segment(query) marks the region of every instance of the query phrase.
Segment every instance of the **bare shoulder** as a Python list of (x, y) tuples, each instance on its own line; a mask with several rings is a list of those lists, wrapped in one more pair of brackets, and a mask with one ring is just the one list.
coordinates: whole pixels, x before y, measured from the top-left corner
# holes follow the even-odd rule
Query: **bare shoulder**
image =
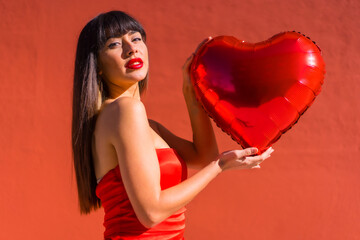
[(122, 97), (110, 102), (104, 104), (99, 115), (98, 120), (104, 124), (108, 125), (107, 126), (115, 124), (115, 122), (117, 126), (119, 120), (126, 120), (130, 118), (134, 118), (136, 116), (146, 115), (145, 109), (144, 105), (140, 100), (128, 97)]
[(121, 97), (105, 105), (103, 109), (104, 115), (109, 115), (124, 113), (122, 112), (130, 113), (138, 111), (138, 112), (145, 111), (145, 108), (143, 103), (139, 100), (134, 98), (126, 97)]
[(146, 112), (144, 104), (140, 100), (128, 97), (123, 97), (115, 100), (107, 104), (106, 102), (99, 115), (97, 125), (99, 124), (102, 131), (106, 132), (108, 136), (114, 136), (115, 133), (119, 138), (118, 133), (125, 134), (135, 128), (144, 128), (149, 126), (149, 122), (147, 120)]

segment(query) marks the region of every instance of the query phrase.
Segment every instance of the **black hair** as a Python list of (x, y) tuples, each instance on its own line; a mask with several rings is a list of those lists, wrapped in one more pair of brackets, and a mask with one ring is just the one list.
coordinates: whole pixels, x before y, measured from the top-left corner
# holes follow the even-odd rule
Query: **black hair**
[[(111, 11), (99, 15), (86, 24), (79, 36), (76, 53), (73, 90), (72, 139), (72, 146), (80, 209), (80, 212), (87, 214), (101, 206), (100, 199), (96, 196), (95, 191), (97, 183), (94, 168), (92, 152), (92, 139), (97, 115), (101, 104), (109, 95), (106, 85), (101, 79), (98, 74), (98, 56), (99, 52), (104, 46), (107, 40), (112, 37), (118, 37), (123, 35), (130, 31), (136, 31), (140, 33), (144, 42), (146, 41), (146, 34), (141, 24), (132, 17), (121, 11)], [(139, 83), (139, 88), (140, 94), (147, 88), (147, 77)]]

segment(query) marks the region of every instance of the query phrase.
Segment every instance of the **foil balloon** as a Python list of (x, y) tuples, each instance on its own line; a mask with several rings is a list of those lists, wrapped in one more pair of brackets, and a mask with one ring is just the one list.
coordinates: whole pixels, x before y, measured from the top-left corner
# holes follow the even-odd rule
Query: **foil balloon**
[(296, 32), (285, 32), (276, 35), (265, 41), (257, 43), (248, 43), (229, 36), (220, 36), (212, 39), (200, 47), (195, 56), (191, 66), (191, 79), (198, 100), (208, 114), (223, 131), (227, 133), (244, 148), (252, 146), (258, 148), (260, 154), (273, 144), (298, 121), (299, 117), (307, 110), (321, 90), (325, 72), (325, 65), (322, 58), (320, 48), (306, 36)]

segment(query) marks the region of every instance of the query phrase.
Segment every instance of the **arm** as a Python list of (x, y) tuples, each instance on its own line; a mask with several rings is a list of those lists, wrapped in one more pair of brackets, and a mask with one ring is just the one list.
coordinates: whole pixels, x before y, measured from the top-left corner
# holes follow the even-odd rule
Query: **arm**
[[(110, 141), (114, 147), (117, 155), (123, 182), (130, 201), (139, 220), (145, 227), (151, 227), (159, 223), (184, 206), (189, 202), (213, 179), (222, 171), (226, 169), (235, 167), (244, 168), (256, 167), (263, 159), (257, 157), (249, 158), (245, 157), (254, 153), (254, 149), (240, 150), (227, 152), (224, 156), (221, 155), (193, 176), (181, 183), (165, 190), (161, 190), (159, 165), (144, 106), (139, 100), (128, 98), (122, 98), (113, 102), (111, 113), (107, 116), (109, 129)], [(241, 155), (242, 159), (237, 156), (238, 152)]]
[[(206, 165), (214, 159), (219, 154), (215, 136), (211, 123), (210, 118), (204, 110), (199, 102), (197, 101), (194, 89), (190, 79), (190, 75), (189, 70), (194, 55), (190, 55), (192, 56), (188, 58), (183, 67), (183, 93), (188, 111), (191, 123), (193, 134), (193, 147), (195, 152), (193, 156), (187, 163), (191, 166), (196, 168), (200, 168)], [(204, 41), (205, 42), (211, 38)]]
[(174, 134), (161, 124), (153, 120), (148, 120), (152, 125), (156, 127), (158, 134), (168, 143), (170, 147), (175, 149), (190, 168), (201, 169), (216, 158), (219, 154), (215, 136), (210, 120), (208, 116), (196, 99), (192, 88), (184, 91), (184, 95), (191, 123), (193, 134), (193, 141), (189, 141)]
[(189, 89), (189, 92), (183, 94), (185, 98), (193, 132), (193, 141), (186, 140), (174, 134), (161, 124), (159, 122), (149, 119), (149, 123), (153, 126), (156, 131), (167, 143), (170, 147), (175, 149), (186, 163), (188, 167), (192, 168), (201, 169), (218, 156), (218, 150), (216, 141), (211, 122), (208, 116), (196, 99), (193, 93), (192, 94), (193, 89)]
[[(177, 151), (184, 160), (189, 168), (194, 168), (201, 169), (215, 159), (219, 154), (215, 136), (210, 119), (196, 98), (194, 90), (190, 79), (189, 68), (193, 59), (193, 55), (191, 55), (184, 64), (183, 69), (183, 94), (190, 119), (193, 136), (192, 141), (185, 140), (173, 134), (162, 125), (156, 122), (156, 125), (160, 136), (173, 148), (177, 150)], [(197, 49), (202, 45), (211, 39), (210, 37), (202, 42)]]

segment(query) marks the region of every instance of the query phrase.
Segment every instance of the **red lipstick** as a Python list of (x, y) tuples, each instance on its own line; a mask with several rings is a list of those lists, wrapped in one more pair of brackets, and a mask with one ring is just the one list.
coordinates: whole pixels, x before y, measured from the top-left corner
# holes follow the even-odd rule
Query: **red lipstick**
[(143, 64), (143, 62), (141, 58), (133, 58), (135, 59), (131, 59), (125, 66), (126, 68), (131, 69), (138, 69), (142, 68)]

